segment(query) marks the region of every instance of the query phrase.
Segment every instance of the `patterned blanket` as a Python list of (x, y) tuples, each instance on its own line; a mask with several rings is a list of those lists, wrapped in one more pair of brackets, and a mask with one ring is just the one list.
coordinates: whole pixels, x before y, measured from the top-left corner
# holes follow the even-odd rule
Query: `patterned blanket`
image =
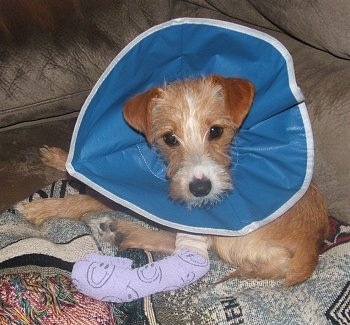
[[(304, 283), (285, 290), (280, 281), (233, 279), (223, 283), (214, 284), (232, 270), (231, 266), (220, 261), (215, 255), (211, 253), (211, 270), (204, 278), (188, 287), (174, 292), (161, 293), (129, 303), (121, 304), (104, 303), (85, 296), (77, 292), (70, 282), (70, 273), (73, 263), (87, 253), (100, 251), (105, 254), (128, 257), (133, 259), (135, 268), (163, 256), (135, 249), (120, 251), (110, 244), (103, 241), (94, 225), (94, 221), (102, 216), (97, 214), (80, 221), (74, 221), (61, 218), (52, 219), (44, 223), (39, 229), (24, 220), (13, 207), (0, 215), (0, 324), (136, 324), (191, 324), (195, 325), (228, 324), (350, 324), (350, 226), (339, 222), (330, 216), (331, 234), (324, 244), (318, 267), (311, 278)], [(85, 186), (79, 182), (62, 180), (53, 184), (31, 196), (27, 200), (44, 199), (48, 197), (61, 197), (85, 192)], [(136, 220), (134, 215), (123, 212), (109, 212), (110, 217), (133, 219), (149, 228), (147, 222)]]

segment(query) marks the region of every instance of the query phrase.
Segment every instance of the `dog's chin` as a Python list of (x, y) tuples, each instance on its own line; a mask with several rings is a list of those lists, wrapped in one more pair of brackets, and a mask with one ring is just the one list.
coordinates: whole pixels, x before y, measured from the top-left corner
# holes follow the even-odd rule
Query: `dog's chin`
[(189, 194), (188, 192), (186, 196), (175, 196), (177, 197), (171, 196), (171, 198), (175, 201), (177, 201), (182, 203), (187, 206), (187, 208), (191, 209), (192, 208), (203, 208), (218, 204), (228, 196), (230, 192), (233, 188), (231, 184), (228, 184), (227, 187), (218, 191), (213, 191), (208, 194), (208, 195), (201, 197), (197, 197), (190, 193)]
[(194, 196), (192, 198), (188, 199), (185, 201), (184, 202), (189, 209), (198, 207), (202, 208), (203, 207), (208, 207), (216, 204), (220, 202), (225, 194), (218, 194), (216, 195), (207, 195), (209, 196), (199, 198)]

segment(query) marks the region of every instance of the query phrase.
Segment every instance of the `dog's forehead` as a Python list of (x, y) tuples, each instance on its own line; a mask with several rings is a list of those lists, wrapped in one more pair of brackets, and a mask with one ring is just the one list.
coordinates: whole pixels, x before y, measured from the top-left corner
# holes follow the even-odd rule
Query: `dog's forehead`
[(187, 80), (180, 82), (176, 82), (166, 86), (161, 90), (159, 98), (156, 99), (156, 104), (153, 112), (153, 116), (157, 121), (161, 117), (176, 124), (180, 123), (183, 127), (186, 121), (191, 120), (201, 121), (202, 124), (207, 124), (218, 118), (223, 118), (227, 113), (224, 103), (224, 99), (222, 89), (220, 85), (215, 84), (210, 80), (203, 78), (204, 79)]
[(190, 79), (180, 82), (176, 82), (166, 87), (163, 92), (164, 100), (172, 100), (176, 103), (190, 109), (197, 105), (204, 107), (209, 104), (219, 104), (223, 103), (223, 94), (221, 85), (216, 84), (209, 78), (202, 78), (200, 79)]

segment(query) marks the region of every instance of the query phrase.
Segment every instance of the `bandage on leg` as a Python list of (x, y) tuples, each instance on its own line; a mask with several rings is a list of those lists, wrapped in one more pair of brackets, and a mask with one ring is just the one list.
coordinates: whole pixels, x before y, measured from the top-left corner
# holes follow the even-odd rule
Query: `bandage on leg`
[(180, 249), (175, 251), (172, 255), (166, 257), (161, 260), (153, 262), (139, 268), (131, 269), (132, 261), (126, 258), (114, 257), (95, 254), (88, 255), (83, 259), (75, 263), (72, 273), (72, 281), (81, 293), (99, 300), (119, 303), (128, 302), (159, 292), (175, 290), (193, 283), (207, 273), (209, 269), (209, 261), (206, 257), (187, 249)]

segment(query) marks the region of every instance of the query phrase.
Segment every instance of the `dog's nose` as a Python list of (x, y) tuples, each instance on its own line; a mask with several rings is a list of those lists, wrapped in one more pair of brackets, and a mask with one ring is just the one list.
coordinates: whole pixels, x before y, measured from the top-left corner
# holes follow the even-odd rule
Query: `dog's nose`
[(203, 177), (205, 178), (197, 179), (199, 178), (195, 178), (190, 182), (189, 187), (189, 189), (192, 194), (197, 197), (203, 197), (209, 194), (212, 188), (212, 186), (211, 181), (207, 178)]

